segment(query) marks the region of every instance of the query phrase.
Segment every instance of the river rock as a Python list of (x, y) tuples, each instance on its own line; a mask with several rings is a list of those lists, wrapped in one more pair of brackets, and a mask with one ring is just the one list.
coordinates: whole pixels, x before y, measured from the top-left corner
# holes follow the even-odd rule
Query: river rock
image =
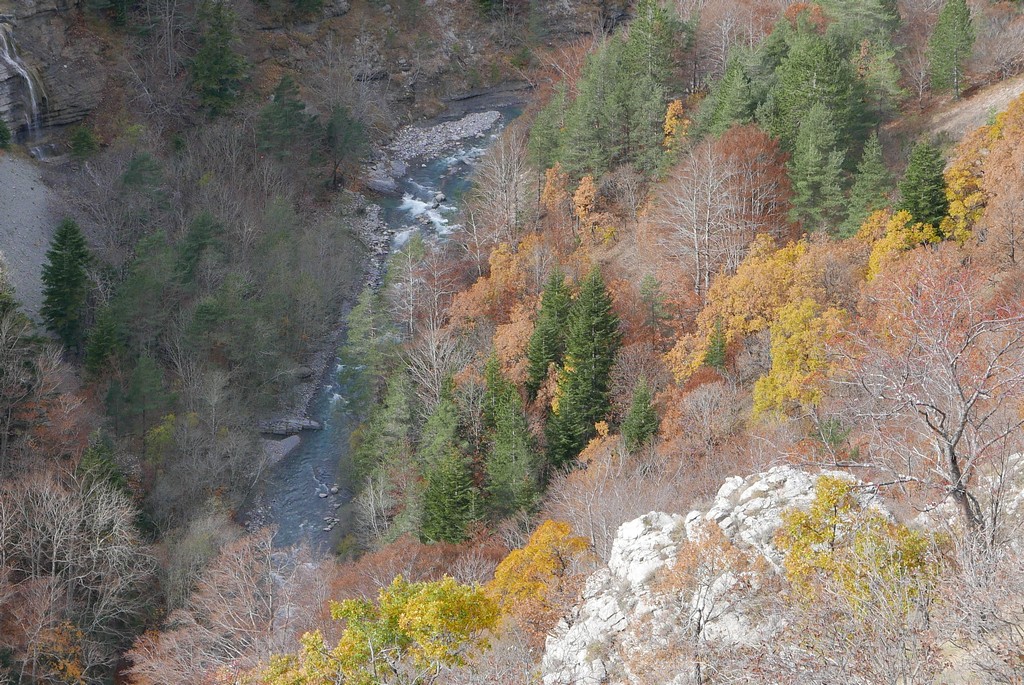
[(322, 493), (318, 493), (317, 496), (322, 499), (324, 499), (328, 497), (327, 493), (326, 493), (320, 492)]
[(385, 195), (398, 195), (398, 189), (397, 182), (391, 176), (381, 173), (374, 173), (367, 178), (366, 182), (367, 188), (375, 192)]
[(300, 432), (304, 430), (322, 430), (321, 424), (314, 420), (302, 417), (294, 417), (260, 422), (258, 425), (258, 432), (279, 435), (292, 435)]
[(282, 440), (263, 440), (263, 449), (270, 463), (275, 463), (280, 461), (284, 458), (300, 445), (301, 441), (300, 437), (296, 435), (292, 435)]
[(335, 495), (339, 493), (339, 487), (335, 485), (330, 488), (330, 494)]
[(434, 196), (434, 201), (437, 203), (445, 202), (447, 200), (447, 196), (442, 192), (437, 192)]

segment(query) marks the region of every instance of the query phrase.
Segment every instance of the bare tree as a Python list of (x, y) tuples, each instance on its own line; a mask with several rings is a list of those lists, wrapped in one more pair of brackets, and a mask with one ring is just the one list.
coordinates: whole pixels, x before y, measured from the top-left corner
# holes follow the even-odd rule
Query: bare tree
[(978, 475), (997, 452), (1020, 449), (1023, 420), (1016, 408), (1024, 393), (1024, 312), (1018, 302), (986, 300), (984, 281), (976, 271), (958, 264), (956, 256), (947, 251), (937, 254), (919, 252), (901, 264), (900, 272), (877, 279), (861, 309), (871, 314), (867, 323), (851, 333), (839, 351), (846, 371), (836, 382), (855, 399), (850, 421), (862, 434), (870, 463), (885, 469), (898, 481), (921, 483), (952, 499), (969, 528), (995, 533), (971, 487)]

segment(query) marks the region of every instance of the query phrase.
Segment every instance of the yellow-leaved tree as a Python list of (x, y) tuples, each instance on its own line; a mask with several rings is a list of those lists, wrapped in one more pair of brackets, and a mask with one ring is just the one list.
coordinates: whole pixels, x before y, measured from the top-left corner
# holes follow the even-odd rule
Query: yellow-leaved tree
[[(834, 476), (820, 476), (816, 483), (814, 499), (808, 509), (791, 509), (782, 513), (783, 524), (776, 537), (776, 544), (785, 555), (784, 566), (787, 578), (802, 601), (814, 601), (839, 590), (862, 620), (871, 620), (869, 609), (879, 601), (878, 593), (889, 584), (894, 594), (889, 600), (905, 603), (927, 588), (929, 583), (937, 578), (937, 563), (932, 557), (933, 538), (891, 520), (885, 513), (862, 505), (855, 495), (855, 481)], [(912, 592), (896, 594), (899, 586), (904, 586), (914, 580)], [(901, 606), (902, 611), (909, 611), (911, 606)]]
[(273, 657), (269, 666), (256, 677), (264, 685), (378, 685), (389, 684), (414, 685), (432, 681), (443, 668), (463, 665), (469, 653), (487, 646), (487, 632), (495, 627), (498, 617), (497, 604), (480, 587), (463, 585), (448, 576), (438, 581), (410, 583), (398, 575), (390, 586), (381, 590), (377, 602), (359, 599), (332, 603), (331, 611), (333, 619), (345, 622), (345, 629), (336, 645), (331, 648), (319, 631), (304, 634), (298, 653)]
[(894, 214), (889, 210), (881, 210), (870, 215), (865, 221), (858, 233), (858, 239), (869, 241), (872, 246), (868, 261), (866, 280), (871, 281), (903, 253), (921, 245), (934, 244), (942, 241), (942, 232), (930, 224), (915, 222), (909, 211), (901, 210)]
[(495, 599), (503, 615), (520, 620), (526, 629), (536, 638), (544, 635), (560, 614), (563, 602), (573, 594), (582, 575), (580, 565), (589, 555), (590, 544), (586, 539), (575, 534), (568, 523), (546, 519), (532, 534), (526, 546), (512, 551), (496, 568), (494, 579), (487, 586), (487, 593)]
[(784, 412), (794, 406), (810, 406), (818, 404), (821, 398), (823, 381), (829, 376), (829, 366), (826, 356), (826, 342), (839, 333), (847, 317), (844, 311), (833, 307), (823, 308), (814, 299), (806, 298), (798, 302), (788, 303), (779, 310), (770, 328), (771, 338), (771, 367), (768, 373), (757, 380), (753, 393), (755, 416), (771, 412)]
[(780, 596), (779, 612), (789, 614), (778, 642), (800, 645), (783, 669), (792, 674), (793, 665), (812, 670), (823, 682), (917, 683), (932, 682), (943, 666), (940, 638), (934, 628), (931, 607), (938, 594), (938, 581), (944, 573), (936, 539), (894, 521), (888, 514), (859, 500), (857, 482), (828, 474), (818, 478), (813, 501), (807, 510), (793, 509), (785, 512), (775, 542), (784, 554), (784, 570), (793, 592)]
[(698, 316), (697, 331), (682, 337), (666, 358), (667, 364), (678, 380), (684, 381), (703, 365), (716, 336), (724, 338), (725, 345), (768, 328), (776, 321), (779, 312), (789, 304), (809, 299), (820, 302), (824, 300), (818, 266), (807, 258), (808, 244), (803, 240), (778, 248), (772, 236), (761, 234), (752, 244), (748, 254), (732, 277), (715, 279), (709, 291), (707, 304)]

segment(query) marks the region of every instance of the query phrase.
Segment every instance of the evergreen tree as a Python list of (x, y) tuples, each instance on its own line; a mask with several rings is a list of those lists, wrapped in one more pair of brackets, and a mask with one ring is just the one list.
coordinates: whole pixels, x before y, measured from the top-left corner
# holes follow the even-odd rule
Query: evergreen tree
[(261, 110), (257, 126), (257, 133), (260, 149), (275, 154), (280, 160), (291, 156), (300, 148), (300, 143), (307, 142), (313, 125), (313, 119), (305, 113), (305, 103), (300, 99), (298, 87), (290, 75), (285, 74), (274, 91), (273, 100)]
[(220, 247), (220, 237), (223, 232), (223, 227), (211, 214), (204, 212), (194, 219), (181, 242), (177, 247), (176, 271), (182, 284), (188, 286), (194, 283), (198, 266), (203, 258), (209, 251)]
[(0, 117), (0, 149), (7, 149), (12, 141), (12, 134), (10, 129), (6, 122)]
[(368, 144), (364, 126), (359, 120), (352, 116), (348, 109), (342, 105), (333, 109), (325, 130), (324, 141), (332, 163), (332, 186), (337, 186), (344, 180), (339, 177), (339, 172), (346, 161), (351, 165), (358, 163), (366, 153)]
[(77, 349), (83, 334), (83, 316), (88, 292), (87, 281), (87, 268), (90, 258), (83, 234), (76, 223), (70, 219), (64, 219), (58, 227), (46, 256), (48, 261), (43, 267), (44, 301), (41, 313), (48, 329), (55, 333), (66, 347)]
[(393, 342), (393, 332), (383, 292), (368, 284), (360, 293), (355, 306), (351, 309), (346, 317), (345, 341), (340, 351), (340, 356), (344, 365), (341, 379), (357, 409), (361, 411), (370, 406), (376, 395)]
[(487, 393), (485, 400), (485, 423), (490, 433), (490, 446), (484, 465), (490, 509), (496, 518), (502, 518), (521, 510), (530, 510), (535, 503), (538, 495), (538, 463), (522, 401), (514, 385), (503, 376), (497, 358), (492, 357), (485, 370)]
[(531, 128), (528, 144), (528, 153), (531, 163), (537, 168), (542, 171), (552, 167), (561, 158), (560, 149), (562, 134), (568, 109), (568, 100), (564, 83), (560, 83), (547, 104), (537, 115)]
[(631, 406), (623, 422), (621, 430), (627, 450), (634, 452), (648, 442), (658, 430), (659, 422), (657, 414), (653, 406), (652, 395), (645, 379), (641, 378), (634, 389)]
[(842, 169), (845, 153), (837, 148), (839, 137), (831, 115), (822, 103), (815, 103), (806, 114), (800, 125), (793, 154), (789, 164), (789, 170), (794, 192), (791, 216), (793, 220), (802, 223), (806, 230), (811, 230), (836, 226), (837, 214), (843, 203), (842, 188)]
[(852, 68), (835, 42), (821, 36), (809, 29), (803, 29), (795, 34), (788, 52), (776, 71), (777, 82), (772, 91), (772, 99), (778, 115), (771, 121), (762, 122), (769, 133), (781, 139), (786, 149), (794, 149), (796, 140), (805, 119), (814, 105), (818, 105), (830, 115), (835, 132), (837, 148), (845, 148), (859, 117), (855, 107), (857, 101)]
[(662, 84), (672, 70), (671, 56), (672, 50), (677, 41), (685, 40), (687, 31), (668, 9), (657, 0), (639, 0), (636, 4), (625, 45), (624, 56), (625, 68), (631, 77), (646, 77)]
[(90, 483), (100, 483), (112, 486), (116, 489), (128, 493), (128, 482), (114, 458), (114, 447), (110, 438), (98, 433), (90, 436), (89, 445), (83, 453), (76, 470)]
[(709, 367), (714, 368), (721, 371), (725, 369), (727, 361), (727, 347), (724, 326), (721, 317), (717, 317), (714, 324), (711, 335), (708, 348), (704, 360), (704, 364)]
[(86, 371), (94, 376), (103, 374), (107, 369), (107, 365), (111, 358), (115, 356), (121, 347), (118, 326), (113, 312), (110, 307), (105, 307), (98, 312), (95, 325), (90, 331), (85, 350), (84, 366)]
[(948, 202), (945, 192), (945, 183), (943, 173), (945, 164), (941, 151), (935, 146), (923, 141), (915, 146), (911, 153), (905, 175), (899, 185), (901, 200), (898, 209), (909, 211), (915, 221), (937, 226), (948, 210)]
[(540, 311), (532, 334), (528, 344), (526, 354), (528, 365), (526, 387), (528, 398), (532, 401), (548, 376), (549, 364), (560, 363), (565, 350), (566, 325), (571, 304), (571, 295), (563, 273), (555, 268), (549, 277), (542, 294)]
[(959, 99), (964, 78), (964, 66), (971, 54), (975, 36), (970, 9), (966, 0), (947, 0), (940, 13), (929, 43), (929, 61), (932, 87), (935, 91), (942, 92), (952, 90), (955, 98)]
[(652, 331), (656, 336), (662, 332), (663, 322), (670, 316), (665, 306), (665, 296), (662, 292), (662, 285), (653, 274), (646, 274), (641, 281), (639, 290), (640, 300), (644, 308), (644, 325)]
[(883, 153), (877, 134), (873, 134), (865, 145), (848, 201), (849, 210), (843, 227), (845, 236), (853, 235), (871, 213), (886, 206), (892, 185), (892, 179), (884, 162)]
[(456, 452), (449, 452), (426, 473), (426, 485), (423, 498), (423, 517), (420, 537), (423, 542), (440, 542), (459, 543), (466, 539), (469, 525), (476, 517), (476, 494), (469, 465), (466, 459)]
[(560, 371), (558, 391), (546, 431), (550, 464), (564, 467), (576, 457), (596, 431), (595, 424), (604, 419), (610, 409), (610, 371), (620, 344), (618, 320), (599, 270), (595, 267), (581, 285), (580, 292), (570, 311), (564, 363)]
[(237, 41), (234, 31), (234, 14), (225, 0), (204, 0), (198, 15), (205, 26), (199, 38), (199, 48), (191, 64), (191, 76), (202, 103), (210, 113), (215, 115), (227, 112), (239, 96), (247, 65), (244, 59), (236, 53), (233, 46)]
[(730, 54), (724, 74), (713, 87), (712, 91), (701, 108), (699, 119), (699, 129), (716, 136), (721, 135), (733, 125), (747, 123), (751, 120), (754, 110), (754, 101), (751, 91), (751, 84), (738, 51), (733, 50)]
[(162, 371), (156, 361), (149, 353), (140, 356), (131, 376), (125, 398), (125, 407), (130, 418), (140, 421), (140, 433), (145, 441), (149, 429), (157, 423), (159, 419), (171, 404), (171, 398), (164, 387)]
[(578, 94), (567, 113), (561, 148), (561, 160), (566, 171), (576, 180), (586, 174), (599, 175), (610, 168), (612, 161), (619, 151), (622, 130), (618, 127), (624, 118), (621, 98), (612, 97), (619, 82), (621, 41), (613, 38), (606, 46), (593, 53), (588, 57), (577, 83)]
[(428, 470), (432, 468), (442, 460), (448, 454), (459, 451), (458, 438), (459, 419), (458, 406), (454, 398), (454, 388), (452, 383), (449, 379), (442, 391), (441, 397), (436, 408), (428, 417), (424, 425), (418, 447), (417, 456), (420, 463)]
[(351, 437), (353, 467), (358, 478), (368, 477), (377, 467), (393, 465), (400, 456), (410, 453), (411, 438), (410, 434), (413, 421), (412, 389), (410, 380), (403, 369), (397, 369), (388, 378), (386, 391), (382, 402), (373, 409), (369, 418), (354, 431)]

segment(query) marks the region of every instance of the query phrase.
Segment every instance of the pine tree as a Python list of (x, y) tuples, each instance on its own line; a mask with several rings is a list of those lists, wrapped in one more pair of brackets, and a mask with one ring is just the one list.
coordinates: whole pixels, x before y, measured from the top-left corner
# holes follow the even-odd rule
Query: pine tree
[(489, 433), (489, 449), (484, 464), (489, 507), (496, 518), (502, 518), (521, 510), (530, 510), (535, 503), (538, 493), (538, 469), (537, 458), (522, 401), (514, 385), (504, 377), (500, 370), (500, 365), (496, 357), (491, 357), (485, 370), (486, 390), (484, 412), (484, 421)]
[(704, 360), (706, 366), (720, 370), (724, 370), (727, 362), (727, 347), (723, 321), (720, 317), (716, 317), (712, 331), (708, 347)]
[(367, 285), (359, 294), (356, 304), (346, 316), (345, 341), (339, 353), (344, 366), (341, 379), (358, 410), (362, 411), (369, 407), (376, 398), (380, 383), (392, 343), (393, 330), (388, 316), (385, 298), (382, 291)]
[(83, 234), (76, 223), (70, 219), (64, 219), (58, 227), (46, 256), (48, 262), (43, 266), (42, 279), (44, 286), (44, 302), (41, 313), (48, 329), (55, 333), (66, 347), (77, 349), (83, 334), (83, 316), (88, 292), (87, 281), (87, 268), (90, 258)]
[(0, 117), (0, 150), (7, 149), (12, 141), (12, 133), (6, 122)]
[(929, 59), (932, 87), (936, 91), (941, 92), (952, 90), (955, 98), (959, 99), (964, 78), (964, 66), (971, 54), (975, 36), (970, 9), (966, 0), (947, 0), (940, 13), (929, 43)]
[(892, 187), (892, 178), (884, 162), (883, 152), (876, 133), (866, 142), (850, 194), (848, 203), (849, 211), (843, 227), (845, 236), (855, 234), (869, 214), (886, 206), (889, 193)]
[(657, 431), (659, 426), (658, 416), (653, 406), (652, 395), (645, 379), (641, 378), (634, 389), (631, 406), (623, 422), (621, 430), (627, 450), (635, 452), (652, 438)]
[(528, 363), (526, 387), (528, 398), (532, 401), (548, 376), (549, 364), (560, 363), (565, 349), (566, 325), (571, 304), (570, 292), (563, 273), (555, 268), (549, 277), (542, 294), (541, 306), (535, 327), (528, 344), (526, 355)]
[(599, 269), (595, 267), (581, 285), (580, 292), (570, 311), (569, 317), (565, 359), (559, 374), (558, 390), (546, 431), (550, 464), (558, 467), (567, 465), (576, 457), (596, 431), (595, 424), (604, 419), (610, 409), (610, 371), (620, 344), (618, 321)]
[(170, 405), (171, 399), (164, 387), (163, 374), (155, 359), (148, 353), (140, 356), (132, 373), (125, 398), (127, 412), (131, 417), (141, 421), (140, 432), (144, 439), (151, 428)]
[(899, 186), (901, 201), (898, 209), (909, 211), (915, 221), (937, 226), (948, 210), (948, 202), (945, 192), (945, 183), (943, 173), (945, 164), (941, 151), (935, 146), (922, 141), (915, 146), (910, 155), (907, 170)]
[(675, 43), (687, 37), (685, 29), (669, 10), (657, 0), (639, 0), (636, 5), (625, 44), (624, 55), (625, 67), (631, 77), (646, 77), (657, 80), (665, 79), (672, 69), (671, 53)]
[(237, 41), (234, 31), (235, 17), (228, 2), (221, 0), (205, 0), (199, 9), (199, 16), (204, 24), (204, 29), (200, 35), (199, 48), (191, 64), (191, 76), (202, 103), (210, 113), (215, 115), (227, 112), (238, 98), (247, 66), (245, 61), (232, 47)]
[(781, 139), (786, 149), (794, 149), (797, 137), (813, 106), (818, 105), (830, 115), (835, 132), (837, 149), (845, 148), (858, 117), (852, 67), (832, 40), (820, 36), (809, 29), (803, 29), (793, 37), (789, 51), (775, 72), (778, 81), (772, 91), (772, 100), (777, 110), (777, 115), (772, 122), (764, 122), (769, 133)]
[(561, 159), (560, 148), (565, 119), (568, 109), (568, 100), (564, 83), (557, 86), (547, 105), (538, 113), (530, 130), (530, 135), (528, 143), (528, 153), (531, 163), (537, 168), (542, 171), (552, 167)]
[(428, 417), (424, 425), (418, 447), (417, 454), (418, 459), (425, 469), (431, 469), (447, 455), (458, 450), (458, 438), (459, 418), (458, 407), (454, 397), (454, 390), (453, 385), (449, 379), (442, 391), (440, 400), (434, 410)]
[(346, 161), (351, 165), (357, 164), (367, 152), (367, 141), (365, 129), (361, 121), (352, 116), (347, 107), (339, 106), (333, 109), (325, 129), (324, 142), (332, 162), (332, 186), (336, 187), (344, 180), (339, 176), (339, 172)]
[(410, 453), (411, 438), (410, 434), (413, 421), (412, 390), (411, 383), (404, 369), (398, 369), (388, 377), (386, 390), (382, 402), (374, 407), (368, 419), (359, 426), (350, 437), (353, 467), (357, 478), (364, 478), (372, 474), (377, 467), (393, 465), (402, 455)]
[(793, 200), (792, 219), (803, 224), (805, 229), (812, 230), (833, 226), (843, 202), (841, 183), (842, 179), (842, 167), (845, 153), (837, 148), (839, 136), (831, 115), (822, 103), (815, 103), (800, 124), (793, 155), (789, 165), (790, 176), (794, 192)]
[(423, 518), (420, 536), (423, 542), (442, 542), (459, 543), (466, 539), (468, 526), (476, 517), (476, 494), (469, 465), (465, 458), (456, 452), (451, 452), (445, 456), (427, 472), (423, 503)]
[(110, 307), (105, 307), (99, 311), (95, 324), (89, 334), (85, 351), (84, 366), (87, 372), (95, 376), (103, 374), (110, 359), (116, 355), (121, 346), (118, 326), (113, 312)]
[(305, 113), (305, 103), (301, 100), (298, 87), (290, 75), (285, 74), (274, 91), (273, 101), (261, 110), (257, 126), (257, 133), (260, 149), (274, 154), (280, 159), (290, 157), (296, 153), (301, 143), (306, 142), (312, 130), (313, 119)]
[(747, 123), (752, 119), (754, 108), (754, 101), (751, 91), (750, 80), (744, 68), (743, 61), (737, 52), (733, 51), (730, 55), (724, 74), (714, 86), (711, 93), (701, 108), (699, 126), (701, 130), (716, 136), (721, 135), (733, 125)]

